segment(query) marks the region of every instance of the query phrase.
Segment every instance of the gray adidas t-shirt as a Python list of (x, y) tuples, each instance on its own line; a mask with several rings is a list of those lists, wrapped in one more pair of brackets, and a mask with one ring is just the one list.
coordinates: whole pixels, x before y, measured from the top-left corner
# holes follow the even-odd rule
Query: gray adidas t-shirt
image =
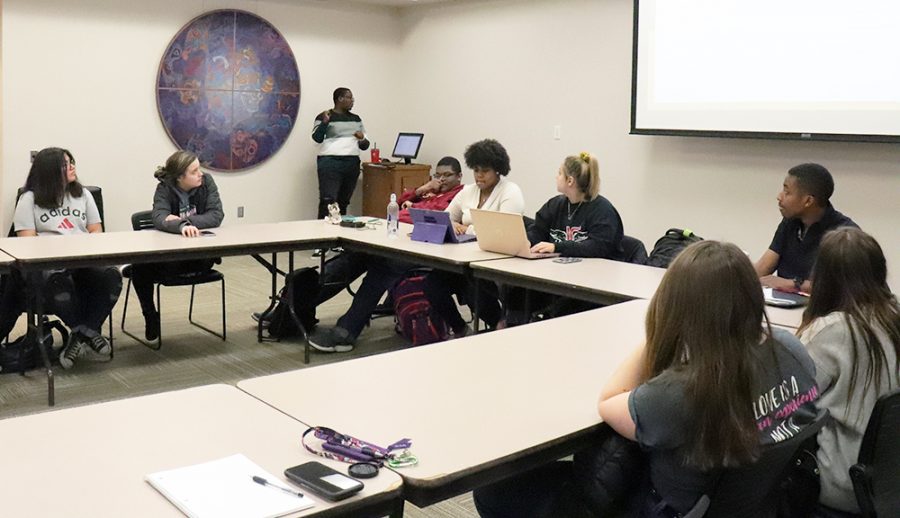
[(14, 219), (14, 231), (35, 230), (38, 236), (49, 235), (67, 235), (85, 233), (89, 232), (86, 226), (101, 223), (101, 218), (94, 200), (90, 192), (84, 189), (81, 197), (74, 198), (67, 193), (60, 207), (46, 209), (34, 204), (34, 195), (32, 191), (28, 191), (22, 194), (17, 204)]

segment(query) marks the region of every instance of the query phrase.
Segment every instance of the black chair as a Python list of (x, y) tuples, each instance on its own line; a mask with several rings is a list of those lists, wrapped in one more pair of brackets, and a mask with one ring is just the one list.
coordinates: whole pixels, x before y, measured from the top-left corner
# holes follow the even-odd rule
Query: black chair
[[(191, 295), (189, 309), (189, 323), (221, 339), (226, 341), (226, 318), (225, 285), (224, 275), (215, 269), (211, 269), (205, 272), (195, 273), (178, 273), (164, 276), (155, 280), (156, 288), (156, 300), (157, 310), (162, 314), (160, 287), (191, 286)], [(195, 289), (197, 285), (210, 283), (221, 282), (222, 322), (222, 330), (221, 334), (194, 321), (192, 316), (193, 312)], [(128, 265), (122, 270), (122, 275), (128, 279), (121, 323), (121, 328), (124, 333), (142, 344), (154, 350), (160, 350), (162, 343), (162, 334), (161, 329), (155, 345), (137, 336), (126, 329), (125, 324), (132, 281), (132, 266)], [(131, 220), (133, 230), (138, 231), (149, 229), (153, 229), (152, 211), (140, 211), (132, 215)]]
[(750, 465), (726, 470), (722, 473), (709, 500), (704, 498), (684, 517), (731, 518), (775, 518), (777, 502), (776, 492), (782, 479), (786, 476), (789, 463), (804, 442), (818, 433), (829, 417), (827, 410), (821, 410), (813, 421), (794, 437), (764, 448), (757, 462)]
[(644, 244), (638, 239), (624, 234), (621, 243), (623, 250), (622, 261), (630, 263), (643, 265), (646, 264), (648, 257), (647, 251)]
[(857, 463), (850, 467), (849, 472), (862, 516), (866, 518), (883, 518), (896, 516), (900, 508), (900, 390), (896, 390), (879, 398), (874, 408), (861, 444)]

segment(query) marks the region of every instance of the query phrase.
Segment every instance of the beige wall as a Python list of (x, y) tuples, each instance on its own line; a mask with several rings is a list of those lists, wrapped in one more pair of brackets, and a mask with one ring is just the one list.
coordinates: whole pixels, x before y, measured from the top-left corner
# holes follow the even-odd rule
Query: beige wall
[[(408, 83), (406, 126), (426, 132), (425, 156), (432, 161), (445, 153), (461, 155), (465, 145), (484, 137), (495, 137), (508, 147), (512, 161), (511, 178), (524, 189), (527, 209), (533, 211), (555, 193), (554, 176), (564, 156), (588, 149), (600, 157), (603, 194), (613, 202), (623, 217), (626, 232), (643, 240), (648, 247), (669, 227), (690, 227), (704, 237), (732, 240), (756, 258), (765, 250), (780, 219), (775, 198), (788, 168), (809, 160), (825, 164), (834, 174), (837, 187), (833, 203), (879, 240), (889, 259), (894, 289), (900, 289), (900, 202), (900, 149), (897, 145), (698, 138), (630, 136), (632, 0), (500, 0), (489, 2), (454, 2), (404, 11), (404, 58), (415, 70)], [(561, 141), (553, 140), (553, 125), (561, 125)]]
[[(392, 78), (382, 72), (394, 66), (400, 43), (397, 11), (370, 7), (336, 7), (318, 2), (155, 0), (151, 2), (122, 2), (115, 0), (6, 0), (3, 9), (3, 124), (6, 130), (2, 164), (7, 192), (23, 183), (29, 167), (28, 151), (54, 145), (70, 148), (78, 159), (78, 172), (83, 182), (104, 187), (107, 229), (128, 230), (130, 213), (150, 207), (155, 181), (151, 173), (176, 149), (164, 131), (157, 112), (154, 88), (158, 64), (171, 38), (194, 16), (215, 8), (239, 8), (256, 13), (275, 24), (290, 43), (300, 67), (302, 96), (298, 122), (282, 151), (261, 166), (243, 173), (214, 173), (227, 208), (225, 223), (274, 221), (315, 217), (318, 196), (315, 175), (315, 146), (309, 135), (315, 114), (332, 106), (331, 93), (336, 86), (346, 85), (357, 91), (357, 109), (373, 135), (396, 134), (397, 128), (391, 124), (391, 103), (381, 101), (395, 95)], [(2, 228), (8, 225), (13, 211), (8, 195), (2, 198)], [(236, 219), (236, 206), (245, 205), (245, 219)]]
[[(153, 186), (152, 171), (174, 148), (162, 129), (156, 110), (153, 88), (158, 62), (171, 37), (193, 16), (214, 8), (237, 7), (257, 13), (273, 22), (289, 41), (300, 65), (303, 96), (298, 124), (284, 149), (266, 164), (247, 173), (215, 173), (228, 208), (226, 224), (313, 217), (316, 203), (315, 148), (307, 133), (315, 113), (329, 106), (331, 90), (340, 84), (354, 88), (358, 111), (386, 157), (398, 130), (426, 132), (421, 161), (432, 163), (445, 154), (461, 155), (467, 143), (494, 136), (509, 148), (513, 167), (512, 178), (524, 188), (528, 211), (534, 211), (554, 193), (554, 175), (563, 156), (587, 149), (600, 157), (603, 178), (602, 191), (619, 208), (627, 230), (649, 246), (668, 226), (689, 226), (705, 237), (733, 240), (756, 257), (766, 248), (779, 218), (774, 198), (789, 166), (815, 160), (831, 169), (837, 181), (834, 204), (880, 240), (893, 270), (900, 268), (900, 219), (896, 200), (900, 190), (900, 150), (894, 145), (629, 136), (632, 0), (528, 0), (456, 1), (402, 10), (300, 0), (244, 1), (163, 0), (140, 4), (106, 0), (4, 0), (2, 22), (3, 141), (0, 186), (5, 185), (0, 222), (5, 229), (12, 212), (7, 195), (12, 186), (21, 185), (27, 172), (27, 151), (51, 145), (64, 145), (75, 151), (83, 180), (102, 185), (107, 193), (107, 220), (111, 229), (128, 229), (128, 214), (149, 204)], [(234, 217), (238, 204), (247, 207), (244, 221)], [(561, 140), (553, 140), (554, 125), (561, 125)]]

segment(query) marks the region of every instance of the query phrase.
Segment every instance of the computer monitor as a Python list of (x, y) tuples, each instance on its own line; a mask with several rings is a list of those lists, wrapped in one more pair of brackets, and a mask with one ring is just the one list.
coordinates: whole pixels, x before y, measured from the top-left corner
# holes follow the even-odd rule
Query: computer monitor
[(423, 133), (416, 133), (400, 132), (398, 136), (392, 153), (392, 157), (403, 158), (406, 164), (410, 164), (412, 160), (416, 158), (418, 154), (424, 135)]

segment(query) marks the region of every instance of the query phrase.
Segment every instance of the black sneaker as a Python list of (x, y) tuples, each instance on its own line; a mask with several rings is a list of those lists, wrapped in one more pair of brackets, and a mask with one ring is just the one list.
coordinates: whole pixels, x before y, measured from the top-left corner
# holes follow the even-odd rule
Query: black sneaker
[(349, 331), (337, 326), (332, 328), (318, 327), (309, 335), (309, 344), (318, 351), (330, 353), (339, 352), (351, 352), (354, 348), (355, 340), (349, 336)]
[(89, 338), (83, 338), (86, 345), (84, 349), (84, 354), (87, 359), (94, 361), (109, 361), (112, 348), (107, 338), (106, 338), (99, 334)]
[(72, 332), (65, 347), (60, 351), (59, 360), (61, 366), (67, 370), (74, 366), (75, 360), (84, 356), (86, 345), (82, 336), (76, 332)]
[(255, 322), (261, 322), (263, 329), (268, 328), (271, 322), (271, 316), (268, 315), (261, 312), (254, 312), (250, 315)]

